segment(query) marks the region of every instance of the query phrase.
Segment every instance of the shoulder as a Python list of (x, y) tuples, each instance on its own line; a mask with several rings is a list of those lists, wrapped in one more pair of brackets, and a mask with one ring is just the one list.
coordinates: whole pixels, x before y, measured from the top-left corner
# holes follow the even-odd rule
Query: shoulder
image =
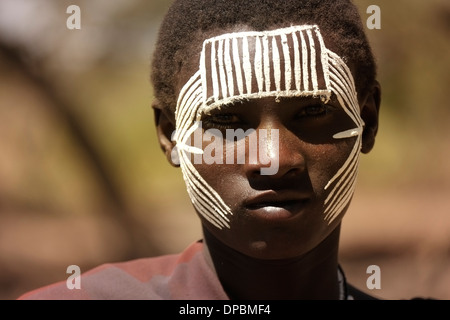
[(103, 264), (99, 266), (82, 273), (77, 281), (79, 285), (77, 289), (67, 283), (73, 279), (59, 282), (30, 291), (20, 296), (17, 300), (55, 300), (124, 299), (164, 299), (171, 295), (170, 289), (168, 289), (167, 284), (174, 275), (180, 273), (180, 269), (184, 271), (197, 268), (195, 262), (201, 256), (202, 248), (202, 244), (197, 242), (191, 245), (181, 253), (154, 257), (142, 258), (121, 262)]

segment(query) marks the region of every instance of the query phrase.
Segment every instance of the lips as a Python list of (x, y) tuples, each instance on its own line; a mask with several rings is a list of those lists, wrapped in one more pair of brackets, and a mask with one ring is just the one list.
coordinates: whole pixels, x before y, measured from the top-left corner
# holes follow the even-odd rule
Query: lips
[(272, 220), (287, 219), (292, 217), (302, 212), (302, 211), (306, 206), (310, 198), (306, 195), (293, 192), (284, 192), (268, 191), (247, 199), (244, 203), (245, 207), (250, 214), (266, 219)]

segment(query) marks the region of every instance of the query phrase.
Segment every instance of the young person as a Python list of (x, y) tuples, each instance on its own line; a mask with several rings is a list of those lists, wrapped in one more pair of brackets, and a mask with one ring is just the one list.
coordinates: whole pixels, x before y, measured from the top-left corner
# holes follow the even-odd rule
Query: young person
[(81, 275), (81, 289), (69, 289), (64, 281), (25, 294), (20, 299), (249, 299), (323, 299), (375, 299), (347, 283), (338, 261), (340, 226), (354, 192), (360, 154), (371, 152), (377, 132), (380, 101), (380, 86), (376, 79), (376, 65), (356, 7), (350, 0), (254, 0), (244, 1), (222, 0), (175, 0), (162, 23), (152, 65), (152, 79), (155, 97), (153, 103), (157, 132), (161, 147), (170, 163), (181, 170), (194, 208), (201, 222), (204, 237), (179, 254), (147, 258), (100, 266)]

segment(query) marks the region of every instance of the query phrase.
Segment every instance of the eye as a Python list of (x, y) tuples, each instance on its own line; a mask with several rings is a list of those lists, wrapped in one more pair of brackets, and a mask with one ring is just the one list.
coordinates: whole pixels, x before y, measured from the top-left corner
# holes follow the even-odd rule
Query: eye
[(219, 113), (213, 114), (215, 113), (211, 114), (207, 114), (202, 117), (202, 123), (203, 127), (222, 129), (234, 128), (235, 127), (242, 125), (242, 121), (239, 116), (234, 114), (228, 113)]
[(297, 115), (298, 118), (320, 118), (325, 116), (331, 112), (333, 108), (332, 106), (324, 104), (313, 104), (315, 105), (310, 105), (303, 107)]

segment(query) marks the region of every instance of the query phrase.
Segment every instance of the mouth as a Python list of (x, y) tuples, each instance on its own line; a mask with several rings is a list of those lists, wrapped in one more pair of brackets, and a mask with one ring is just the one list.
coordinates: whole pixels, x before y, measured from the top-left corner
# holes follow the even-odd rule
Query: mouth
[(267, 192), (247, 200), (244, 205), (247, 210), (252, 216), (256, 216), (268, 220), (279, 220), (288, 219), (302, 212), (305, 208), (310, 199), (303, 195), (272, 192)]

